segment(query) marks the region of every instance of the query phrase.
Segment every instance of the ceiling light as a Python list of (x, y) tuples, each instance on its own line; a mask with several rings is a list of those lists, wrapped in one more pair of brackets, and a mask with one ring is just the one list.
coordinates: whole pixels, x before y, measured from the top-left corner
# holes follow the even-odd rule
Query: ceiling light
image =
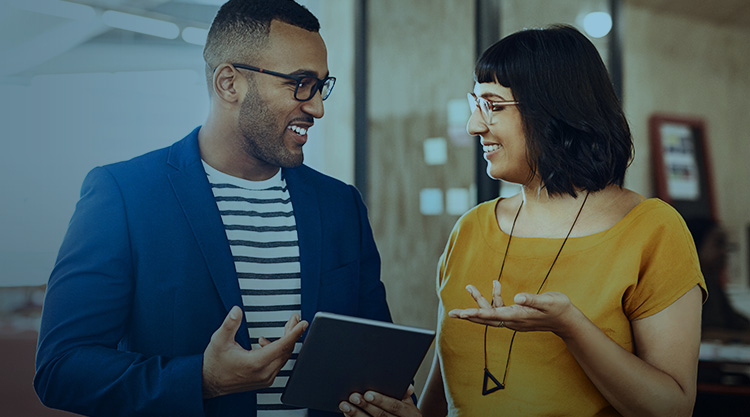
[(178, 37), (180, 33), (179, 27), (173, 23), (161, 20), (109, 10), (102, 13), (102, 19), (105, 24), (112, 27), (159, 37), (170, 39), (174, 39)]
[(208, 30), (195, 27), (186, 27), (182, 32), (182, 39), (186, 42), (193, 44), (202, 46), (205, 45), (206, 39), (208, 34)]
[(590, 12), (583, 19), (583, 26), (586, 33), (590, 36), (596, 38), (600, 38), (606, 36), (612, 28), (612, 19), (609, 13), (603, 12)]

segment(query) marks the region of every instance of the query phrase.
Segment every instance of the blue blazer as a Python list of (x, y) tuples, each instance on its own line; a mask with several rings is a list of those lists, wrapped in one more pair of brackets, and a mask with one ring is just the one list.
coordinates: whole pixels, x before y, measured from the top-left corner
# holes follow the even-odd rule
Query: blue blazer
[[(44, 405), (93, 416), (254, 416), (256, 397), (254, 391), (202, 400), (202, 356), (211, 336), (234, 305), (242, 305), (237, 276), (224, 227), (200, 159), (197, 129), (170, 147), (158, 150), (131, 160), (93, 169), (87, 176), (48, 285), (37, 350), (35, 388)], [(362, 199), (355, 188), (303, 166), (283, 170), (293, 205), (300, 245), (302, 318), (310, 321), (318, 310), (390, 321), (384, 287), (380, 279), (380, 260)], [(251, 349), (245, 322), (235, 338), (244, 348)], [(311, 410), (311, 416), (330, 415)]]

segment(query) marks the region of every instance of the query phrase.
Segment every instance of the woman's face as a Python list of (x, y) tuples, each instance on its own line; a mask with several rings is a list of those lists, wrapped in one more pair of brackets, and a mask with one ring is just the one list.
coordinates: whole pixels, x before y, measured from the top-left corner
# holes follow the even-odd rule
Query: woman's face
[[(492, 178), (525, 185), (529, 178), (530, 168), (527, 162), (526, 140), (520, 113), (515, 105), (500, 107), (492, 112), (492, 123), (487, 125), (478, 107), (474, 110), (467, 124), (467, 132), (473, 136), (480, 135), (483, 148), (483, 155), (487, 163), (487, 174)], [(477, 97), (481, 97), (492, 102), (515, 101), (512, 91), (498, 83), (475, 83), (473, 92)]]

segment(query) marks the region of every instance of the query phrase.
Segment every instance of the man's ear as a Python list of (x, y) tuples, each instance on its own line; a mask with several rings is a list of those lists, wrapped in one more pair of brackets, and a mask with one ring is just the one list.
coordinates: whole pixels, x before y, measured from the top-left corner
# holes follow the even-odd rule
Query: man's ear
[(221, 64), (215, 69), (213, 76), (213, 88), (214, 92), (219, 99), (228, 103), (235, 103), (240, 102), (242, 86), (240, 82), (241, 75), (239, 73), (234, 67), (228, 64)]

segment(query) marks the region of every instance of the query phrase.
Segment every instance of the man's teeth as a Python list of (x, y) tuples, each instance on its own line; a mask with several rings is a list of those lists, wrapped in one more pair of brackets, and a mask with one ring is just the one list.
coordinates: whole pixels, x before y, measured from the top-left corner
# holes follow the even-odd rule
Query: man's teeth
[(289, 126), (288, 128), (296, 133), (300, 135), (305, 135), (307, 131), (307, 129), (302, 127), (296, 126)]
[(484, 153), (495, 151), (501, 148), (501, 146), (497, 144), (494, 144), (490, 145), (483, 145), (482, 148)]

